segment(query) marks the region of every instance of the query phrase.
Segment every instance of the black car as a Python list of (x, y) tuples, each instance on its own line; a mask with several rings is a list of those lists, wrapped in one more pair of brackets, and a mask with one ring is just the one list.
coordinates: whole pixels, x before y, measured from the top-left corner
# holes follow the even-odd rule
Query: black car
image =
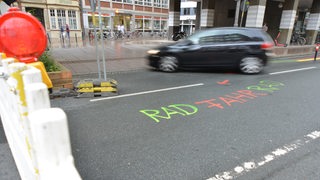
[(274, 41), (267, 33), (260, 28), (225, 27), (221, 27), (217, 28), (213, 28), (199, 31), (185, 39), (183, 39), (171, 44), (164, 45), (148, 51), (148, 55), (149, 65), (165, 72), (172, 72), (176, 71), (180, 68), (211, 68), (215, 67), (224, 68), (235, 68), (246, 74), (256, 74), (261, 72), (266, 64), (270, 55), (272, 55), (272, 51), (274, 46)]

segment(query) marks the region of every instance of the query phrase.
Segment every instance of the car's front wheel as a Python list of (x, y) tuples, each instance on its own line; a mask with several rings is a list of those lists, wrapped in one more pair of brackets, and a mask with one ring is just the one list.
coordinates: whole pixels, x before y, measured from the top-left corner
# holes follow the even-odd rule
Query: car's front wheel
[(161, 58), (159, 62), (159, 65), (158, 66), (159, 70), (166, 72), (173, 72), (177, 71), (178, 67), (178, 59), (176, 57), (172, 56), (165, 56), (161, 57)]
[(246, 57), (242, 59), (241, 60), (239, 64), (239, 68), (242, 73), (249, 74), (256, 74), (260, 73), (263, 69), (264, 63), (263, 65), (263, 60), (257, 57)]

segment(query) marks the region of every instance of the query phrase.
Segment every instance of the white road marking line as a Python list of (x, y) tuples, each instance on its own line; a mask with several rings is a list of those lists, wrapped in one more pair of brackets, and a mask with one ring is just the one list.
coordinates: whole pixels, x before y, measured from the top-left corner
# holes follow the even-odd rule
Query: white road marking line
[(320, 138), (320, 131), (314, 131), (295, 141), (289, 144), (287, 144), (277, 149), (262, 157), (259, 161), (255, 161), (245, 162), (240, 165), (236, 167), (232, 170), (219, 173), (210, 178), (206, 179), (209, 180), (228, 180), (236, 178), (242, 175), (260, 167), (266, 164), (287, 154), (291, 151), (295, 150), (302, 147), (308, 143), (309, 143), (319, 138)]
[(167, 91), (186, 88), (192, 87), (205, 85), (202, 83), (198, 83), (200, 84), (194, 84), (182, 86), (167, 88), (155, 90), (149, 91), (139, 92), (137, 93), (127, 94), (116, 96), (102, 98), (96, 99), (91, 99), (90, 101), (92, 102), (106, 100), (119, 98), (126, 97), (141, 95), (153, 93)]
[(269, 73), (269, 75), (273, 75), (286, 73), (300, 71), (314, 69), (318, 67), (308, 67), (306, 68), (296, 69), (284, 71), (277, 72), (271, 73)]

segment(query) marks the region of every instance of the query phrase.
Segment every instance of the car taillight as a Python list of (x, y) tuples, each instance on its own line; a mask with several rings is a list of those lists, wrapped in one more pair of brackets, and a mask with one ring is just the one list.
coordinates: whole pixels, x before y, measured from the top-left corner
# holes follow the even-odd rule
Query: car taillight
[(261, 49), (269, 49), (273, 47), (275, 45), (272, 43), (265, 43), (261, 44), (260, 48), (261, 46)]

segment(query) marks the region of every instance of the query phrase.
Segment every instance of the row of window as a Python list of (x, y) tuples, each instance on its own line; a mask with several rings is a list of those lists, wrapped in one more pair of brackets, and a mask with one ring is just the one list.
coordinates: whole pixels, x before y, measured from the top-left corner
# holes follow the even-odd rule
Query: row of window
[[(141, 19), (135, 19), (133, 22), (130, 16), (125, 16), (127, 17), (121, 16), (116, 16), (111, 19), (111, 17), (102, 17), (102, 26), (103, 28), (116, 30), (118, 25), (119, 25), (123, 24), (125, 28), (126, 31), (141, 30), (167, 30), (167, 20), (161, 20)], [(97, 18), (96, 20), (95, 18), (95, 23), (93, 22), (94, 20), (91, 15), (88, 18), (89, 28), (94, 28), (93, 24), (97, 24), (98, 22)]]
[(76, 11), (72, 10), (51, 9), (50, 9), (49, 13), (50, 17), (50, 25), (51, 29), (59, 29), (64, 28), (65, 30), (66, 24), (68, 24), (70, 29), (78, 29), (77, 19), (77, 15)]
[(180, 13), (180, 15), (196, 15), (196, 8), (181, 8)]
[(168, 8), (168, 1), (170, 0), (111, 0), (114, 2), (118, 2), (132, 4), (140, 5), (149, 6), (159, 7)]

